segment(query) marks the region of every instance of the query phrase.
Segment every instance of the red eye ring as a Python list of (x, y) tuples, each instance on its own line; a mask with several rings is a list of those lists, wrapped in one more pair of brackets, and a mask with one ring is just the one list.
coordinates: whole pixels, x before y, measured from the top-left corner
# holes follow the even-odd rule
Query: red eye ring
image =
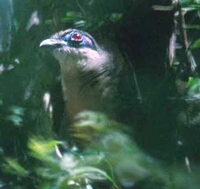
[(79, 33), (74, 33), (71, 38), (71, 40), (76, 41), (82, 41), (83, 39), (82, 35)]

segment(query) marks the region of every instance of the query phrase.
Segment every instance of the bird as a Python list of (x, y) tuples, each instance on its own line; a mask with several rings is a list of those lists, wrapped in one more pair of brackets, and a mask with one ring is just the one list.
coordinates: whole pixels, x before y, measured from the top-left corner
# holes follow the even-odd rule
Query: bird
[(112, 118), (115, 117), (116, 100), (115, 99), (117, 92), (117, 71), (116, 67), (112, 53), (107, 51), (98, 45), (94, 38), (88, 33), (81, 30), (71, 28), (66, 30), (58, 32), (53, 35), (49, 38), (44, 40), (40, 43), (40, 47), (48, 46), (52, 48), (53, 55), (58, 61), (60, 66), (63, 97), (67, 114), (68, 122), (73, 123), (76, 116), (79, 112), (84, 111), (96, 111), (105, 113)]

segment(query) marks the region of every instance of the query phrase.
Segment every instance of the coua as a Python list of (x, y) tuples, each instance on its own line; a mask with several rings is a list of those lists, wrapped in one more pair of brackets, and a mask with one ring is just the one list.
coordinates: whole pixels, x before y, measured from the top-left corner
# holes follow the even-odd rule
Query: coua
[(92, 36), (87, 33), (80, 30), (74, 29), (67, 29), (67, 30), (58, 32), (49, 38), (41, 42), (39, 46), (51, 46), (53, 50), (53, 54), (55, 58), (59, 61), (61, 71), (62, 85), (63, 95), (66, 109), (69, 121), (72, 122), (77, 113), (84, 110), (92, 110), (97, 111), (104, 112), (110, 115), (114, 116), (114, 111), (115, 105), (114, 100), (116, 92), (115, 66), (113, 64), (113, 58), (111, 54), (101, 48), (97, 43)]

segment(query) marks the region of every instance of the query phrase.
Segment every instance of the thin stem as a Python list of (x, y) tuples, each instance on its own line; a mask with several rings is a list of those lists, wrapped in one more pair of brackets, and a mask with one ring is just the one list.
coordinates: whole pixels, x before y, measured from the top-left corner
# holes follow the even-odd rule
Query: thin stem
[(133, 72), (133, 75), (136, 88), (137, 92), (137, 99), (140, 101), (141, 105), (143, 101), (140, 89), (139, 87), (137, 78), (134, 67), (133, 66), (130, 62), (128, 58), (126, 53), (125, 52), (125, 57)]
[(86, 15), (86, 13), (82, 6), (80, 4), (78, 0), (76, 0), (76, 2), (78, 6), (81, 10), (84, 16)]

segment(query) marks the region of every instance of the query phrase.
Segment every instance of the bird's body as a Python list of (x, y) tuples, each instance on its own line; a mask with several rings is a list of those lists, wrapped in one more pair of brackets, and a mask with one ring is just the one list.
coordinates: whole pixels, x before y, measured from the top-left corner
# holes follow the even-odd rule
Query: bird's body
[(112, 78), (114, 70), (113, 65), (113, 59), (111, 54), (103, 50), (99, 47), (94, 39), (87, 33), (79, 30), (73, 29), (67, 29), (69, 30), (62, 31), (55, 34), (49, 39), (43, 41), (39, 46), (54, 46), (54, 50), (53, 52), (54, 56), (59, 62), (61, 71), (62, 83), (63, 95), (69, 120), (71, 123), (78, 112), (85, 110), (89, 110), (105, 112), (113, 114), (113, 110), (114, 106), (113, 101), (115, 90), (115, 79)]

